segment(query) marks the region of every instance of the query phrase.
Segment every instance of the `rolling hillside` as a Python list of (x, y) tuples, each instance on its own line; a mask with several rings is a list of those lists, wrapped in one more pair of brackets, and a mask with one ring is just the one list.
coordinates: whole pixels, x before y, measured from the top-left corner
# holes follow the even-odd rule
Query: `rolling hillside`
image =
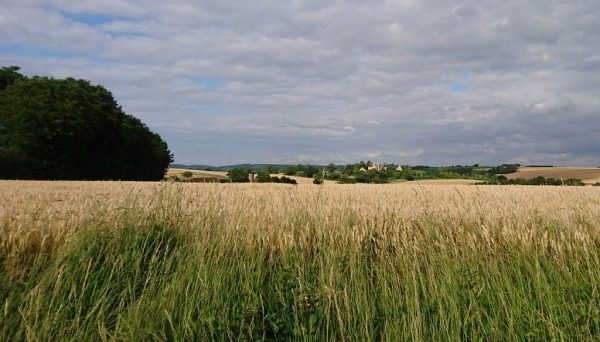
[(517, 172), (505, 175), (507, 178), (512, 179), (520, 178), (529, 179), (541, 176), (548, 178), (563, 179), (567, 179), (571, 178), (580, 179), (584, 182), (589, 184), (593, 184), (600, 181), (600, 168), (584, 167), (522, 167)]

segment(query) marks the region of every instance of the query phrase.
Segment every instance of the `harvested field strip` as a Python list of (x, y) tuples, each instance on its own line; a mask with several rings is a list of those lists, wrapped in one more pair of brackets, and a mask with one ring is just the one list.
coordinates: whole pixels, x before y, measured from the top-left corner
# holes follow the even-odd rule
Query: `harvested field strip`
[(600, 182), (600, 168), (588, 168), (566, 167), (527, 167), (519, 169), (516, 173), (507, 174), (506, 177), (513, 179), (519, 178), (530, 179), (538, 176), (542, 176), (546, 178), (552, 178), (565, 180), (571, 178), (580, 179), (586, 183), (592, 183)]

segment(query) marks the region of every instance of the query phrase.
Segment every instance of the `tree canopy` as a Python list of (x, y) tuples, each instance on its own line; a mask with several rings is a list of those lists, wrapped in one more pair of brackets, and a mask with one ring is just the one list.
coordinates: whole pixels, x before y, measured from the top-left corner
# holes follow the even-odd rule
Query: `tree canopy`
[(239, 168), (234, 168), (230, 170), (229, 170), (227, 174), (227, 175), (231, 181), (231, 182), (238, 183), (249, 182), (249, 172), (247, 169)]
[(123, 112), (109, 91), (100, 85), (93, 85), (88, 81), (71, 78), (57, 79), (46, 77), (26, 77), (20, 74), (18, 67), (2, 67), (0, 71), (0, 178), (38, 179), (121, 180), (161, 180), (172, 158), (165, 142), (138, 119)]

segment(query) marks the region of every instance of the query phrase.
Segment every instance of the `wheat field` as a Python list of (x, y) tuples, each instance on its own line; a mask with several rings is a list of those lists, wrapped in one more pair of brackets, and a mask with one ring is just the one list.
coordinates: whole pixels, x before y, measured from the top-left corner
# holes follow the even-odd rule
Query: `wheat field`
[(12, 341), (151, 340), (302, 340), (306, 341), (427, 340), (599, 340), (600, 336), (600, 188), (588, 187), (544, 187), (402, 184), (380, 185), (186, 184), (111, 182), (48, 182), (0, 181), (0, 340)]

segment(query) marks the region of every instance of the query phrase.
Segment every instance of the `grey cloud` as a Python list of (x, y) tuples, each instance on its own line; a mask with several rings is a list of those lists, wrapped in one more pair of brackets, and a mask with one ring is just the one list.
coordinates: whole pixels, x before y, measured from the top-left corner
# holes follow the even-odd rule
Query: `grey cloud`
[[(473, 1), (450, 2), (439, 0), (407, 1), (187, 1), (125, 1), (7, 0), (0, 10), (0, 43), (21, 48), (1, 53), (0, 64), (20, 64), (27, 73), (86, 78), (109, 87), (126, 111), (138, 116), (166, 138), (179, 162), (222, 164), (236, 162), (347, 162), (361, 158), (404, 163), (429, 163), (433, 164), (521, 162), (600, 165), (600, 40), (600, 4), (596, 1)], [(75, 20), (78, 14), (113, 16), (115, 20), (92, 26)], [(220, 82), (214, 90), (192, 80), (207, 79)], [(451, 83), (466, 79), (465, 91), (451, 91)], [(49, 53), (67, 50), (71, 55), (60, 58)]]

